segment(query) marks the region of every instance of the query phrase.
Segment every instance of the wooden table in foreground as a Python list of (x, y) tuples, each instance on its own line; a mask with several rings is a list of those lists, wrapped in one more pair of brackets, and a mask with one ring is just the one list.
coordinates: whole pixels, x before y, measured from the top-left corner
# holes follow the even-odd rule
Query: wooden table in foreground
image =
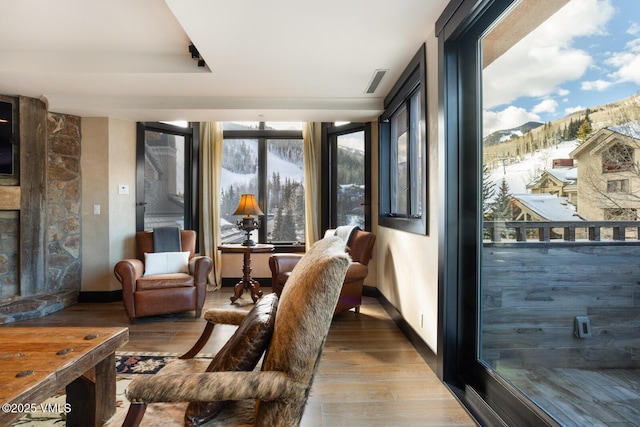
[(3, 406), (0, 415), (0, 425), (7, 425), (36, 408), (42, 410), (40, 404), (66, 386), (67, 403), (66, 408), (60, 407), (57, 412), (67, 412), (67, 426), (101, 426), (115, 413), (116, 380), (115, 373), (115, 350), (128, 341), (128, 327), (0, 327), (0, 400)]

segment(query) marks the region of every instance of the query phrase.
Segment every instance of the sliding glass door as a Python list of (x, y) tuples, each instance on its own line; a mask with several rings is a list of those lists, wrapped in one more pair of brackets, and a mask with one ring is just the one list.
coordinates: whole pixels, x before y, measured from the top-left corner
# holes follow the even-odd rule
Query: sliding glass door
[(445, 216), (448, 249), (443, 254), (444, 325), (445, 377), (485, 424), (494, 425), (499, 417), (509, 425), (634, 425), (640, 418), (638, 384), (640, 380), (637, 284), (640, 268), (634, 260), (640, 256), (638, 219), (640, 182), (636, 160), (640, 154), (640, 75), (633, 66), (638, 57), (640, 13), (632, 2), (611, 0), (570, 0), (539, 2), (523, 1), (466, 2), (458, 11), (458, 28), (441, 27), (447, 143), (445, 163), (448, 189)]

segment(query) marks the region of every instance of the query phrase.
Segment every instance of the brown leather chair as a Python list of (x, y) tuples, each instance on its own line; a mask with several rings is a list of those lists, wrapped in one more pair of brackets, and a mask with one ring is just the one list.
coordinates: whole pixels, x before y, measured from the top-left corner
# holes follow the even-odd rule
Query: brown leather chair
[(204, 256), (195, 256), (196, 234), (194, 230), (180, 230), (182, 252), (189, 252), (188, 273), (174, 273), (143, 276), (145, 253), (154, 253), (153, 232), (137, 232), (136, 237), (136, 258), (123, 260), (117, 263), (114, 269), (115, 275), (123, 287), (123, 301), (126, 313), (132, 324), (139, 317), (166, 314), (195, 310), (195, 317), (200, 317), (206, 294), (207, 276), (213, 267), (211, 258)]
[[(362, 297), (362, 293), (364, 280), (368, 273), (368, 263), (371, 258), (376, 237), (373, 233), (356, 229), (351, 236), (348, 246), (348, 252), (352, 258), (352, 262), (348, 268), (336, 308), (333, 314), (337, 314), (355, 307), (355, 312), (359, 314)], [(284, 286), (294, 267), (303, 255), (297, 254), (282, 253), (272, 255), (269, 259), (269, 264), (272, 274), (272, 288), (279, 296)]]

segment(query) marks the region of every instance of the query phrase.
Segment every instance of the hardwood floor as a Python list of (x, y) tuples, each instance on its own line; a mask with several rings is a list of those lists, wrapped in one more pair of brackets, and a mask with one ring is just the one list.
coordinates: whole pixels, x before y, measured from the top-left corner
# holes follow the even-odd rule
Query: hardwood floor
[[(475, 426), (474, 421), (431, 370), (375, 299), (364, 297), (360, 315), (350, 311), (337, 315), (333, 321), (302, 422), (304, 427), (405, 426)], [(129, 326), (130, 341), (119, 350), (131, 354), (154, 352), (183, 353), (197, 340), (204, 326), (204, 319), (194, 319), (192, 313), (140, 319), (130, 326), (121, 302), (111, 303), (81, 303), (42, 318), (6, 325), (6, 327), (37, 326)], [(216, 306), (235, 307), (239, 310), (248, 310), (252, 306), (246, 294), (233, 306), (228, 303), (233, 288), (224, 288), (208, 294), (205, 309)], [(213, 336), (201, 352), (216, 353), (234, 331), (233, 326), (219, 325), (214, 330)]]
[(533, 367), (528, 369), (509, 369), (499, 370), (500, 374), (556, 418), (565, 427), (579, 427), (586, 426), (597, 427), (618, 426), (623, 427), (640, 426), (640, 369), (594, 369)]

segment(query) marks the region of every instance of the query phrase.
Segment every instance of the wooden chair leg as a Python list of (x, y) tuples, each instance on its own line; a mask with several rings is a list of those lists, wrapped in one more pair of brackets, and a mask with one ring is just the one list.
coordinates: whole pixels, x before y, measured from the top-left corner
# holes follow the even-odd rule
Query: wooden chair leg
[(138, 427), (145, 413), (148, 404), (141, 402), (132, 402), (129, 407), (127, 414), (123, 423), (121, 427)]
[(193, 347), (184, 354), (178, 357), (181, 359), (190, 359), (200, 352), (200, 351), (205, 345), (208, 341), (211, 335), (215, 325), (214, 323), (207, 322), (205, 328), (197, 342), (193, 346)]

